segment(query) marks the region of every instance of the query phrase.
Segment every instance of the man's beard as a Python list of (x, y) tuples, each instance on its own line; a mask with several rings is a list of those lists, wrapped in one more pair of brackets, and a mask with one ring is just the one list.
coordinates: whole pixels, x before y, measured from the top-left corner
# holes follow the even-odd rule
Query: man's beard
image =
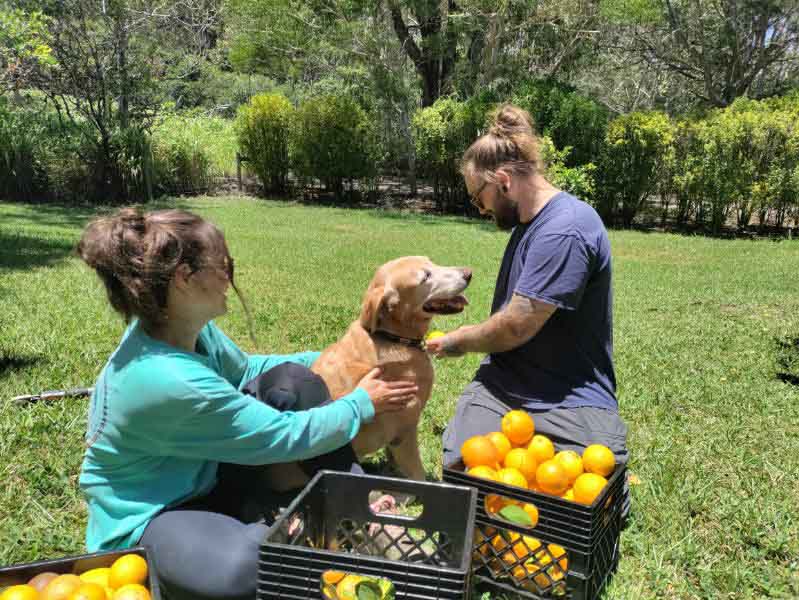
[(507, 231), (512, 229), (521, 223), (518, 212), (518, 205), (512, 201), (503, 193), (501, 189), (498, 189), (498, 195), (492, 211), (496, 224), (500, 230)]

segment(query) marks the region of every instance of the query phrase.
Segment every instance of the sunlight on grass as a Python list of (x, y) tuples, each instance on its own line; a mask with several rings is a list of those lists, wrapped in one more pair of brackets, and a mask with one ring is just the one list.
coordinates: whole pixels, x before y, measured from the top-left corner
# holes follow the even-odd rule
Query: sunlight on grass
[[(630, 428), (631, 470), (642, 482), (634, 488), (632, 522), (622, 536), (622, 560), (605, 598), (751, 598), (799, 596), (799, 388), (777, 378), (778, 340), (799, 336), (799, 299), (796, 288), (799, 242), (731, 241), (674, 235), (614, 232), (615, 353), (621, 410)], [(82, 552), (86, 513), (76, 483), (83, 447), (86, 400), (74, 400), (17, 408), (6, 401), (16, 394), (91, 384), (117, 342), (123, 326), (109, 308), (97, 280), (71, 253), (90, 210), (0, 204), (0, 394), (5, 401), (0, 405), (0, 565)], [(236, 261), (237, 281), (253, 311), (257, 341), (250, 341), (242, 309), (235, 301), (219, 325), (248, 351), (287, 352), (321, 348), (337, 339), (358, 313), (363, 292), (377, 265), (398, 255), (425, 254), (439, 264), (468, 266), (475, 271), (464, 314), (435, 320), (434, 328), (446, 330), (487, 317), (496, 276), (507, 235), (479, 222), (365, 210), (340, 210), (250, 199), (216, 197), (174, 202), (198, 211), (224, 228)], [(472, 376), (481, 357), (436, 362), (436, 386), (422, 422), (422, 453), (430, 478), (440, 477), (440, 437), (459, 393)]]

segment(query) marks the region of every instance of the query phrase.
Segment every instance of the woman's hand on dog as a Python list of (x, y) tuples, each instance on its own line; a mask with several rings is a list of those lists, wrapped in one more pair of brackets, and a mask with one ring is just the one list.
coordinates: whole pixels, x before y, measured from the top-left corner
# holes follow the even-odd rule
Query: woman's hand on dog
[(401, 410), (405, 408), (410, 401), (414, 399), (419, 388), (413, 381), (396, 381), (388, 382), (380, 379), (381, 369), (376, 367), (368, 373), (357, 385), (366, 391), (372, 401), (376, 414)]

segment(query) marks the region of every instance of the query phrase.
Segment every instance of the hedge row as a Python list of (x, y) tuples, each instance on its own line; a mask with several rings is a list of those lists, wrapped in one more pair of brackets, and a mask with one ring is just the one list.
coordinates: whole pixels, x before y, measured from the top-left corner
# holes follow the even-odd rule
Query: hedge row
[[(598, 103), (559, 83), (524, 82), (506, 99), (487, 92), (464, 101), (446, 97), (412, 115), (416, 175), (431, 182), (440, 209), (460, 213), (468, 205), (458, 162), (468, 145), (485, 130), (492, 110), (502, 101), (511, 101), (531, 111), (542, 139), (541, 150), (550, 180), (595, 205), (607, 223), (630, 226), (645, 208), (658, 208), (662, 220), (672, 219), (682, 225), (694, 224), (718, 233), (728, 223), (743, 228), (755, 222), (783, 227), (799, 220), (799, 94), (761, 101), (739, 99), (728, 108), (714, 110), (695, 118), (673, 118), (662, 112), (636, 112), (612, 118)], [(383, 136), (378, 135), (377, 119), (346, 93), (308, 98), (297, 106), (279, 94), (258, 95), (239, 108), (235, 121), (194, 113), (168, 113), (157, 120), (147, 132), (136, 129), (114, 132), (101, 157), (98, 141), (89, 128), (61, 122), (55, 114), (40, 110), (11, 108), (0, 101), (0, 197), (58, 197), (115, 200), (105, 196), (110, 188), (125, 199), (143, 199), (161, 193), (199, 192), (212, 188), (220, 177), (235, 173), (235, 152), (240, 152), (268, 192), (285, 192), (292, 180), (302, 185), (319, 180), (339, 199), (348, 189), (375, 190), (376, 177), (394, 154)]]
[[(694, 224), (716, 233), (730, 223), (742, 230), (752, 224), (755, 216), (761, 227), (770, 224), (780, 228), (799, 221), (799, 94), (762, 101), (739, 99), (728, 108), (712, 110), (698, 119), (675, 119), (662, 112), (636, 112), (612, 118), (595, 103), (557, 85), (530, 84), (510, 100), (530, 110), (542, 135), (542, 153), (552, 182), (594, 204), (607, 223), (630, 226), (645, 206), (658, 205), (662, 221), (673, 219), (680, 225)], [(419, 160), (427, 175), (447, 186), (439, 193), (463, 195), (462, 183), (456, 175), (459, 158), (485, 124), (493, 102), (482, 115), (475, 107), (484, 108), (485, 103), (444, 99), (416, 114), (413, 122)]]

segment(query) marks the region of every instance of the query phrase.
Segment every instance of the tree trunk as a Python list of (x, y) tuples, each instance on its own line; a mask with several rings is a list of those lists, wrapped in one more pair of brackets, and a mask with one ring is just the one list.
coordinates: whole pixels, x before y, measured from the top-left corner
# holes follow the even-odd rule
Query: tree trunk
[(426, 0), (426, 5), (420, 7), (416, 15), (422, 40), (421, 47), (416, 44), (407, 27), (398, 2), (390, 3), (392, 25), (399, 41), (408, 56), (413, 62), (422, 84), (422, 107), (431, 106), (449, 87), (451, 75), (457, 56), (457, 34), (453, 29), (446, 26), (449, 11), (455, 9), (455, 3), (451, 0), (443, 2), (436, 0)]

